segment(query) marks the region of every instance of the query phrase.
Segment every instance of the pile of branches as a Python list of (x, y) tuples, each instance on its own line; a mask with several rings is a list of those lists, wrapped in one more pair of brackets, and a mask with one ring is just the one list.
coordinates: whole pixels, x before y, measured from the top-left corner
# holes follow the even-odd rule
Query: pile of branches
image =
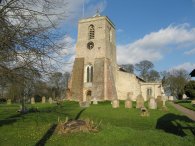
[(59, 134), (61, 134), (74, 133), (79, 132), (96, 132), (100, 131), (98, 130), (101, 123), (101, 121), (99, 124), (95, 124), (94, 121), (88, 119), (86, 120), (69, 120), (66, 122), (62, 122), (57, 125), (56, 132)]

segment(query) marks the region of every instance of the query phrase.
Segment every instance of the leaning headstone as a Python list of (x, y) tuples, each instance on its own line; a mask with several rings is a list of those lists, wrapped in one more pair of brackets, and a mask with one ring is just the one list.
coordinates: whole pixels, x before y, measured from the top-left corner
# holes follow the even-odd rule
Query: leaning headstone
[(7, 99), (7, 104), (10, 105), (11, 103), (11, 99)]
[(31, 99), (31, 104), (35, 104), (35, 100), (33, 96)]
[(112, 102), (112, 107), (114, 108), (118, 108), (119, 106), (119, 100), (118, 99), (114, 99)]
[(42, 98), (42, 103), (45, 103), (46, 99), (44, 95)]
[(157, 101), (157, 107), (158, 109), (162, 109), (163, 105), (163, 100), (161, 96), (157, 96), (156, 103)]
[(157, 108), (157, 104), (155, 100), (155, 98), (150, 98), (149, 100), (149, 104), (148, 105), (149, 109), (156, 109)]
[(136, 103), (136, 108), (140, 108), (144, 107), (144, 99), (142, 95), (141, 94), (137, 96)]
[(49, 103), (52, 104), (53, 102), (52, 97), (49, 97)]

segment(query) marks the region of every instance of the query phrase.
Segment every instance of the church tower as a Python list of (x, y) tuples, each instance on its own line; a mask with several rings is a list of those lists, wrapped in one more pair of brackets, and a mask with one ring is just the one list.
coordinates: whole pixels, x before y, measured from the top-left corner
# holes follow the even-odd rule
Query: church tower
[(96, 16), (85, 19), (80, 20), (78, 26), (78, 36), (76, 46), (76, 56), (73, 68), (71, 79), (70, 88), (72, 95), (72, 100), (77, 100), (82, 102), (94, 100), (98, 100), (99, 101), (104, 100), (108, 100), (117, 99), (117, 94), (115, 85), (116, 71), (117, 64), (116, 61), (116, 56), (115, 33), (115, 27), (108, 17), (104, 16), (100, 16), (99, 14), (94, 15)]

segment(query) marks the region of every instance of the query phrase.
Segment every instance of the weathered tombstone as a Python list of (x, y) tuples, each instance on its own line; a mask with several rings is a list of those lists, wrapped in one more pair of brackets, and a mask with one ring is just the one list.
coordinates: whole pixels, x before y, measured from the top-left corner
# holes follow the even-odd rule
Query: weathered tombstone
[(114, 108), (118, 108), (119, 106), (119, 100), (118, 99), (114, 99), (112, 102), (112, 107)]
[(157, 102), (156, 104), (155, 98), (150, 98), (148, 104), (149, 109), (156, 109), (157, 107)]
[(81, 101), (83, 102), (79, 102), (80, 107), (89, 107), (90, 103), (86, 101), (85, 102)]
[(168, 99), (169, 101), (173, 101), (174, 100), (173, 96), (169, 96)]
[(98, 104), (98, 102), (96, 98), (93, 99), (93, 104)]
[(53, 102), (52, 97), (49, 97), (49, 103), (52, 104)]
[(7, 99), (7, 104), (10, 105), (11, 103), (11, 99)]
[(182, 99), (186, 99), (189, 98), (185, 95), (187, 94), (183, 94)]
[(163, 96), (162, 98), (163, 102), (163, 106), (166, 106), (166, 102), (167, 100), (166, 96)]
[(31, 104), (35, 104), (35, 100), (33, 96), (31, 99)]
[(194, 107), (195, 104), (195, 100), (192, 100), (191, 103)]
[(149, 116), (149, 112), (147, 108), (143, 107), (141, 107), (140, 111), (141, 109), (141, 116), (145, 116), (143, 117), (148, 116)]
[(137, 96), (136, 103), (136, 108), (140, 108), (144, 107), (144, 99), (142, 95), (141, 94)]
[(45, 103), (46, 99), (44, 95), (42, 98), (42, 103)]
[(125, 108), (132, 108), (132, 103), (131, 99), (126, 99), (125, 104)]
[(157, 107), (158, 109), (162, 109), (163, 105), (163, 100), (161, 96), (157, 96), (156, 103), (157, 101)]
[(125, 108), (132, 108), (132, 99), (131, 101), (133, 93), (134, 92), (128, 92), (127, 94), (127, 98), (125, 102)]

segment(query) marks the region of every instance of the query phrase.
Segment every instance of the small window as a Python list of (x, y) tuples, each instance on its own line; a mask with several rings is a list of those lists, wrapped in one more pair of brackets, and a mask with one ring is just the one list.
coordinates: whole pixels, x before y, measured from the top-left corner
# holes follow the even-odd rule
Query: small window
[(90, 25), (89, 27), (89, 31), (88, 36), (89, 36), (89, 40), (94, 39), (95, 35), (95, 30), (94, 25)]
[(153, 89), (149, 88), (147, 90), (147, 96), (152, 96), (152, 90)]

